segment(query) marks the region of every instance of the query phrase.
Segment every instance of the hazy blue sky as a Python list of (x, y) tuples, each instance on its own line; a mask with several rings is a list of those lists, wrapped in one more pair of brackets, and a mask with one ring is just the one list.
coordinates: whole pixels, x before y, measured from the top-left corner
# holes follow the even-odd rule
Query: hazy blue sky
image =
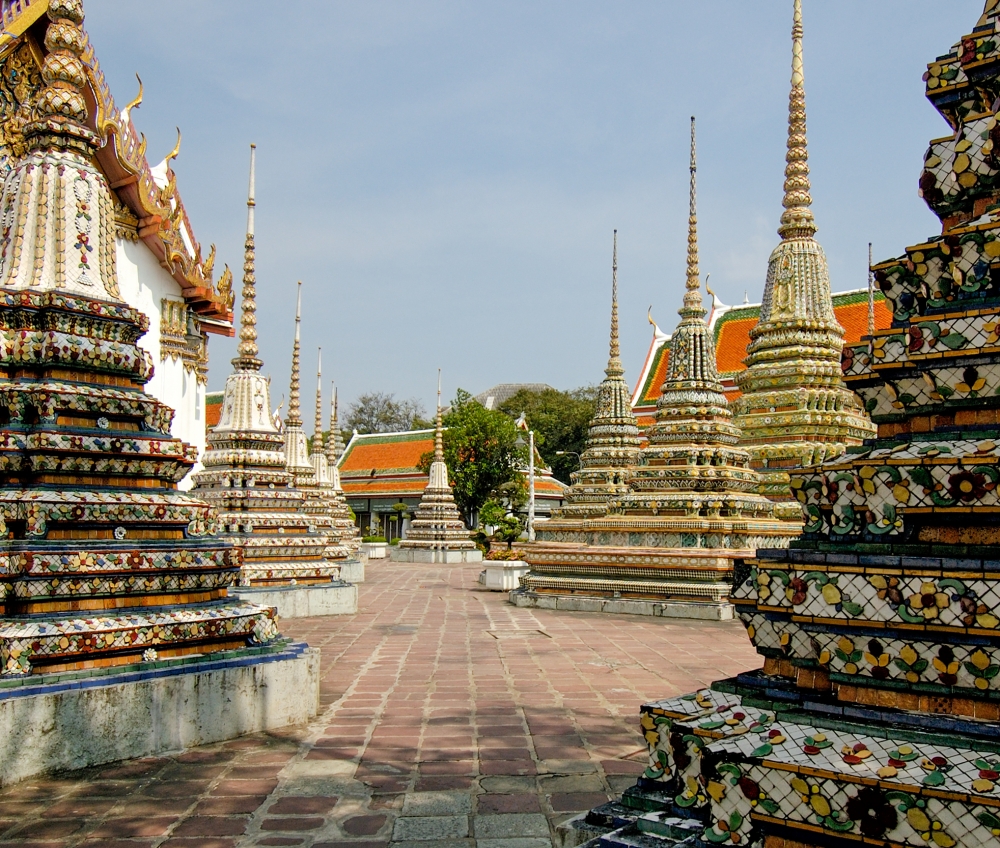
[[(600, 380), (606, 365), (612, 229), (618, 227), (623, 356), (629, 382), (635, 382), (650, 340), (647, 306), (665, 330), (673, 329), (683, 287), (689, 115), (699, 117), (701, 268), (725, 302), (759, 301), (781, 209), (790, 54), (791, 0), (478, 0), (170, 0), (88, 0), (86, 24), (119, 104), (133, 98), (137, 70), (146, 84), (146, 100), (134, 116), (154, 162), (173, 146), (176, 123), (185, 134), (176, 170), (189, 215), (206, 250), (211, 241), (240, 276), (249, 142), (258, 143), (258, 281), (262, 354), (276, 400), (287, 389), (296, 279), (304, 280), (303, 344), (308, 364), (322, 343), (327, 377), (337, 378), (344, 403), (366, 390), (384, 390), (432, 403), (437, 366), (443, 367), (448, 397), (458, 385), (476, 392), (502, 381), (539, 381), (565, 389)], [(865, 285), (868, 241), (882, 259), (935, 232), (938, 223), (915, 194), (926, 143), (948, 129), (922, 96), (925, 65), (973, 28), (983, 0), (805, 0), (806, 74), (815, 210), (836, 291)], [(212, 337), (210, 389), (222, 388), (236, 344)]]

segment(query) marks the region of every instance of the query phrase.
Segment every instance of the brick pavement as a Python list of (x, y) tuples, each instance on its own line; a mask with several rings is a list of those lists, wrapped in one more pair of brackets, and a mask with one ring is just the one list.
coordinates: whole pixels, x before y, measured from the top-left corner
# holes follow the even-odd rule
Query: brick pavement
[(0, 792), (0, 847), (67, 848), (248, 848), (252, 846), (303, 846), (307, 848), (428, 848), (548, 848), (552, 826), (619, 793), (642, 771), (644, 744), (636, 726), (641, 702), (679, 694), (760, 664), (740, 624), (656, 621), (637, 617), (516, 609), (500, 594), (477, 591), (478, 566), (433, 567), (372, 562), (360, 591), (359, 614), (284, 622), (283, 631), (322, 649), (322, 714), (312, 725), (193, 750), (171, 757), (135, 761), (25, 783)]

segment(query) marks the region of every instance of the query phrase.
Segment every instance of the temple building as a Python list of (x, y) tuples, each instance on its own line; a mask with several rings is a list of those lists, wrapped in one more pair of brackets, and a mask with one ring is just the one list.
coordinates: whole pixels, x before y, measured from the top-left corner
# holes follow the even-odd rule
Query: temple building
[(770, 257), (759, 321), (750, 334), (744, 370), (735, 378), (742, 395), (734, 402), (735, 422), (742, 432), (741, 445), (751, 452), (754, 467), (761, 472), (763, 493), (779, 501), (787, 500), (780, 508), (790, 514), (797, 510), (789, 488), (789, 471), (841, 455), (846, 448), (874, 435), (875, 429), (856, 395), (844, 384), (841, 365), (845, 331), (834, 314), (826, 255), (815, 239), (817, 228), (811, 208), (803, 61), (801, 39), (796, 39), (790, 99), (784, 208), (779, 231), (782, 240)]
[[(629, 485), (608, 503), (602, 514), (558, 514), (538, 528), (537, 542), (525, 547), (524, 558), (532, 568), (510, 598), (515, 605), (726, 620), (734, 613), (728, 601), (735, 558), (752, 555), (758, 547), (778, 547), (797, 535), (801, 523), (776, 519), (774, 504), (758, 492), (760, 478), (750, 465), (750, 454), (736, 445), (740, 437), (715, 368), (714, 348), (701, 296), (697, 231), (695, 126), (692, 118), (690, 203), (686, 291), (654, 423), (646, 430), (647, 446), (633, 468), (620, 471)], [(637, 451), (637, 427), (625, 401), (624, 380), (616, 389), (621, 401), (615, 422), (607, 421), (604, 408), (598, 410), (597, 422), (613, 426), (592, 428), (588, 448), (596, 452), (607, 433), (617, 433), (623, 453)], [(608, 379), (622, 378), (617, 356), (617, 298), (613, 296), (611, 350)], [(612, 288), (617, 288), (616, 261)]]
[(455, 503), (444, 456), (440, 377), (439, 373), (435, 434), (434, 439), (434, 456), (430, 468), (428, 481), (405, 538), (392, 548), (390, 559), (395, 562), (422, 563), (457, 563), (478, 562), (482, 560), (482, 553), (471, 539)]
[[(724, 303), (709, 289), (712, 300), (707, 319), (709, 331), (714, 345), (717, 372), (728, 401), (732, 404), (742, 395), (736, 377), (746, 369), (745, 361), (750, 343), (750, 334), (760, 321), (762, 303), (731, 306)], [(669, 366), (671, 335), (660, 329), (650, 315), (649, 320), (652, 330), (650, 345), (631, 396), (632, 409), (642, 433), (655, 419), (656, 407)], [(844, 342), (846, 351), (868, 334), (870, 316), (876, 330), (889, 328), (893, 316), (881, 291), (875, 291), (870, 305), (868, 291), (864, 287), (832, 294), (832, 301), (835, 318), (845, 331)]]
[[(861, 394), (879, 430), (876, 438), (827, 463), (794, 474), (792, 485), (807, 517), (804, 535), (785, 551), (763, 551), (743, 565), (733, 600), (763, 663), (763, 669), (712, 684), (710, 689), (642, 707), (641, 725), (650, 749), (650, 767), (621, 803), (597, 809), (568, 827), (595, 846), (675, 845), (679, 833), (700, 843), (746, 846), (887, 846), (965, 848), (994, 844), (999, 832), (997, 740), (1000, 736), (1000, 627), (997, 559), (1000, 444), (1000, 350), (996, 343), (1000, 316), (995, 280), (1000, 278), (1000, 160), (994, 155), (1000, 103), (1000, 2), (990, 0), (975, 29), (928, 66), (927, 97), (948, 123), (948, 133), (927, 150), (920, 180), (924, 200), (941, 220), (942, 233), (875, 267), (879, 283), (893, 309), (893, 325), (853, 346), (846, 382)], [(800, 0), (796, 0), (796, 41), (801, 38)]]
[[(396, 508), (399, 503), (406, 507), (406, 514), (412, 514), (418, 505), (428, 480), (427, 474), (419, 468), (421, 458), (434, 452), (434, 430), (418, 430), (396, 433), (354, 434), (338, 462), (339, 477), (348, 504), (363, 534), (381, 536), (391, 541), (403, 537), (408, 523)], [(563, 504), (568, 487), (554, 476), (536, 451), (535, 484), (536, 521), (542, 522)]]
[(630, 407), (630, 394), (620, 356), (618, 315), (617, 237), (614, 233), (611, 334), (609, 360), (604, 379), (599, 387), (595, 414), (590, 423), (586, 447), (580, 456), (580, 469), (571, 475), (572, 484), (566, 493), (566, 502), (556, 516), (561, 519), (603, 516), (612, 500), (628, 493), (629, 470), (640, 463), (640, 439), (638, 425)]
[[(19, 130), (22, 148), (11, 155), (0, 202), (5, 227), (0, 235), (0, 424), (2, 439), (0, 487), (0, 677), (4, 682), (0, 763), (6, 783), (42, 772), (147, 755), (307, 720), (318, 706), (318, 656), (280, 639), (273, 607), (231, 599), (227, 592), (239, 575), (242, 552), (217, 534), (217, 519), (209, 503), (178, 490), (178, 483), (196, 462), (197, 449), (170, 435), (172, 410), (144, 390), (154, 363), (138, 341), (151, 325), (148, 317), (123, 300), (114, 196), (98, 157), (114, 149), (123, 123), (117, 113), (105, 114), (103, 124), (88, 105), (96, 78), (80, 0), (49, 0), (42, 15), (17, 24), (42, 64)], [(109, 733), (108, 704), (114, 705), (114, 733)]]
[[(214, 245), (204, 257), (180, 194), (172, 164), (179, 152), (181, 141), (159, 164), (151, 165), (146, 157), (146, 141), (136, 129), (132, 118), (142, 102), (142, 84), (137, 97), (121, 109), (116, 105), (86, 32), (82, 61), (86, 94), (109, 142), (94, 153), (94, 161), (111, 188), (112, 237), (122, 300), (148, 317), (151, 329), (141, 340), (140, 347), (150, 353), (155, 368), (145, 390), (175, 411), (170, 427), (171, 434), (196, 447), (200, 455), (206, 444), (205, 429), (208, 334), (232, 335), (232, 277), (227, 268), (217, 282), (213, 279), (216, 255)], [(7, 174), (26, 151), (24, 131), (33, 104), (44, 83), (41, 73), (46, 25), (46, 2), (4, 3), (4, 28), (0, 41), (0, 179)], [(180, 482), (181, 488), (189, 487), (189, 478)]]
[(245, 550), (238, 595), (274, 605), (284, 618), (353, 612), (357, 610), (357, 588), (340, 580), (341, 566), (348, 556), (328, 515), (310, 512), (307, 494), (295, 485), (300, 473), (313, 474), (307, 455), (301, 461), (301, 469), (287, 456), (301, 427), (298, 391), (298, 329), (293, 353), (292, 394), (284, 433), (280, 432), (271, 414), (268, 377), (262, 375), (257, 343), (254, 212), (255, 208), (255, 148), (252, 144), (238, 356), (232, 362), (234, 369), (227, 379), (221, 419), (208, 438), (208, 449), (203, 457), (204, 470), (194, 474), (196, 492), (216, 508), (225, 537)]

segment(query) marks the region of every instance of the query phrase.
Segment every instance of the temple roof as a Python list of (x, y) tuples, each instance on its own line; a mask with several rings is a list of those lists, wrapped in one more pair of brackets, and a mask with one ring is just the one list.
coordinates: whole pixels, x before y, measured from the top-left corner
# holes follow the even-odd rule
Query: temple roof
[[(121, 208), (116, 215), (121, 225), (123, 219), (178, 284), (189, 307), (201, 320), (206, 331), (229, 335), (233, 333), (232, 318), (231, 276), (226, 271), (216, 285), (214, 279), (215, 247), (204, 257), (176, 185), (176, 176), (170, 164), (179, 151), (179, 144), (159, 165), (151, 166), (146, 156), (146, 138), (134, 127), (130, 112), (141, 104), (142, 88), (136, 99), (121, 109), (115, 103), (88, 36), (82, 59), (87, 79), (86, 95), (91, 129), (107, 142), (95, 156)], [(13, 0), (2, 5), (3, 30), (0, 34), (0, 62), (26, 62), (30, 86), (45, 54), (43, 39), (48, 0)], [(5, 135), (15, 147), (20, 131), (20, 119), (14, 102), (11, 113), (0, 115)]]
[(473, 399), (489, 410), (497, 409), (521, 390), (539, 393), (554, 388), (547, 384), (541, 383), (501, 383), (477, 395)]
[[(726, 397), (730, 402), (741, 395), (732, 378), (737, 373), (745, 369), (744, 360), (750, 340), (750, 332), (759, 320), (761, 304), (747, 304), (735, 307), (726, 305), (714, 297), (708, 327), (715, 338), (717, 370), (726, 390)], [(654, 324), (654, 333), (644, 366), (632, 395), (632, 407), (636, 411), (655, 408), (669, 365), (669, 352), (671, 336), (665, 334)], [(867, 289), (859, 289), (833, 294), (834, 312), (845, 333), (845, 344), (856, 343), (867, 334), (868, 298)], [(884, 297), (877, 292), (875, 306), (875, 329), (885, 329), (891, 325), (892, 316)]]
[[(421, 457), (434, 451), (434, 429), (393, 433), (355, 434), (349, 442), (339, 463), (342, 488), (349, 498), (419, 497), (427, 486), (427, 474), (418, 468)], [(567, 487), (540, 465), (536, 465), (536, 497), (561, 500)]]

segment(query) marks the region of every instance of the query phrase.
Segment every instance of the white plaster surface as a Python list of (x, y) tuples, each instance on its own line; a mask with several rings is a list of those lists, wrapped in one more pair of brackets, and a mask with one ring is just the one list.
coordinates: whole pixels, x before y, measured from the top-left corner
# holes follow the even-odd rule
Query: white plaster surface
[(319, 650), (309, 648), (298, 656), (214, 670), (194, 670), (181, 674), (80, 689), (0, 699), (0, 785), (9, 785), (46, 772), (78, 769), (116, 761), (156, 755), (235, 738), (239, 736), (308, 722), (317, 715), (319, 707)]
[(510, 593), (509, 601), (516, 606), (546, 609), (641, 615), (656, 617), (701, 620), (727, 621), (734, 619), (734, 608), (730, 603), (664, 602), (645, 600), (623, 600), (527, 593), (515, 590)]
[(448, 564), (481, 562), (484, 558), (482, 553), (479, 549), (469, 550), (453, 550), (401, 548), (393, 546), (390, 553), (390, 560), (394, 562), (426, 563), (431, 564)]
[(510, 591), (518, 588), (520, 584), (520, 578), (528, 573), (530, 569), (529, 565), (523, 561), (486, 561), (486, 567), (482, 573), (480, 582), (486, 589), (494, 591)]
[(236, 587), (229, 590), (230, 595), (255, 604), (277, 608), (279, 618), (287, 619), (331, 615), (354, 614), (358, 609), (358, 590), (356, 585), (300, 585), (302, 586), (262, 587), (258, 588)]
[(386, 558), (388, 546), (387, 543), (362, 543), (361, 548), (362, 552), (370, 559), (375, 559)]
[(349, 559), (341, 565), (340, 579), (348, 583), (356, 584), (365, 581), (365, 557), (358, 559)]

